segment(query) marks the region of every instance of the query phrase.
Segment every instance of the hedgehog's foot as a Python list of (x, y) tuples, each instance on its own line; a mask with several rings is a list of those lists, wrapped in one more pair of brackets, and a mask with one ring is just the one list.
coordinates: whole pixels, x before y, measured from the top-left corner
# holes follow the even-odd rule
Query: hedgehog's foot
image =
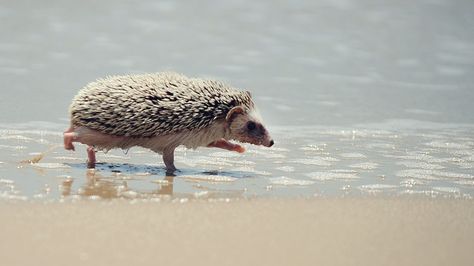
[(88, 159), (87, 164), (87, 168), (91, 169), (95, 168), (96, 160), (95, 151), (93, 147), (92, 146), (88, 146), (87, 149)]
[(75, 141), (75, 137), (76, 137), (74, 132), (67, 130), (69, 131), (64, 132), (64, 148), (67, 150), (75, 150), (73, 143), (74, 139)]
[(166, 173), (168, 174), (172, 174), (177, 170), (175, 166), (174, 165), (174, 149), (176, 148), (168, 148), (170, 149), (165, 149), (163, 152), (163, 160), (166, 167)]
[(242, 146), (238, 144), (234, 144), (224, 139), (221, 139), (208, 144), (207, 148), (208, 147), (214, 147), (224, 149), (231, 151), (235, 151), (241, 153), (245, 152), (245, 148)]

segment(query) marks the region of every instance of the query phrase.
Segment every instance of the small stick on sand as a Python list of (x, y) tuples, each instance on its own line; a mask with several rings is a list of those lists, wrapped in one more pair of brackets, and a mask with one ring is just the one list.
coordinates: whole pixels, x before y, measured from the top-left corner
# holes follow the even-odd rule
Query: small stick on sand
[(20, 163), (24, 164), (25, 163), (29, 164), (33, 164), (37, 163), (44, 158), (44, 156), (51, 152), (52, 151), (57, 148), (62, 147), (62, 145), (54, 145), (47, 150), (37, 155), (30, 159), (20, 161)]

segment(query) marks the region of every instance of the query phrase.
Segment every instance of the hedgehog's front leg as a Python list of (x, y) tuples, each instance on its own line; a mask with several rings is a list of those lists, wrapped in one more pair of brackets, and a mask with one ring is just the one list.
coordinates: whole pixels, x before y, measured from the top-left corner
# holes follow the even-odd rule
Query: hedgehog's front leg
[(241, 153), (245, 152), (245, 148), (243, 146), (236, 144), (234, 144), (222, 138), (222, 139), (215, 141), (207, 145), (209, 146), (206, 147), (215, 147), (225, 149), (231, 151), (235, 151)]
[(166, 148), (163, 152), (163, 160), (166, 167), (166, 172), (168, 173), (172, 173), (176, 171), (176, 167), (174, 165), (174, 153), (175, 147), (169, 147), (171, 148)]

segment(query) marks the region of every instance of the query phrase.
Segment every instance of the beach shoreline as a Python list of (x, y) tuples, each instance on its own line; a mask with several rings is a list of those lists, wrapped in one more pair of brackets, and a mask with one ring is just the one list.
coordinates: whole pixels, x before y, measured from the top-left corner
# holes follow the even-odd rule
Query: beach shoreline
[(150, 202), (129, 201), (125, 200), (62, 202), (0, 202), (0, 210), (3, 214), (0, 224), (0, 256), (4, 265), (153, 265), (161, 264), (182, 265), (395, 265), (468, 265), (473, 261), (474, 233), (474, 205), (471, 200), (437, 199), (406, 197), (369, 197), (365, 198), (261, 199), (243, 199), (211, 202), (205, 200)]

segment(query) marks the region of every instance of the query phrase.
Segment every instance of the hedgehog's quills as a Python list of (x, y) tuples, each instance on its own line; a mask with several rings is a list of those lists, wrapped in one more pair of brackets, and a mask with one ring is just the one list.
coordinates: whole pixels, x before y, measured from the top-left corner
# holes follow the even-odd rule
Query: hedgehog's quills
[(93, 168), (95, 164), (95, 153), (94, 148), (107, 150), (115, 148), (128, 149), (135, 146), (145, 147), (163, 155), (163, 159), (168, 172), (174, 172), (174, 149), (181, 145), (194, 149), (198, 147), (215, 147), (240, 152), (245, 150), (241, 145), (229, 143), (232, 139), (257, 145), (272, 146), (273, 142), (264, 126), (249, 92), (237, 90), (217, 81), (190, 78), (174, 73), (157, 73), (153, 74), (108, 77), (89, 84), (79, 92), (70, 106), (71, 126), (64, 134), (64, 145), (66, 150), (74, 150), (73, 142), (79, 142), (88, 145), (88, 166)]

